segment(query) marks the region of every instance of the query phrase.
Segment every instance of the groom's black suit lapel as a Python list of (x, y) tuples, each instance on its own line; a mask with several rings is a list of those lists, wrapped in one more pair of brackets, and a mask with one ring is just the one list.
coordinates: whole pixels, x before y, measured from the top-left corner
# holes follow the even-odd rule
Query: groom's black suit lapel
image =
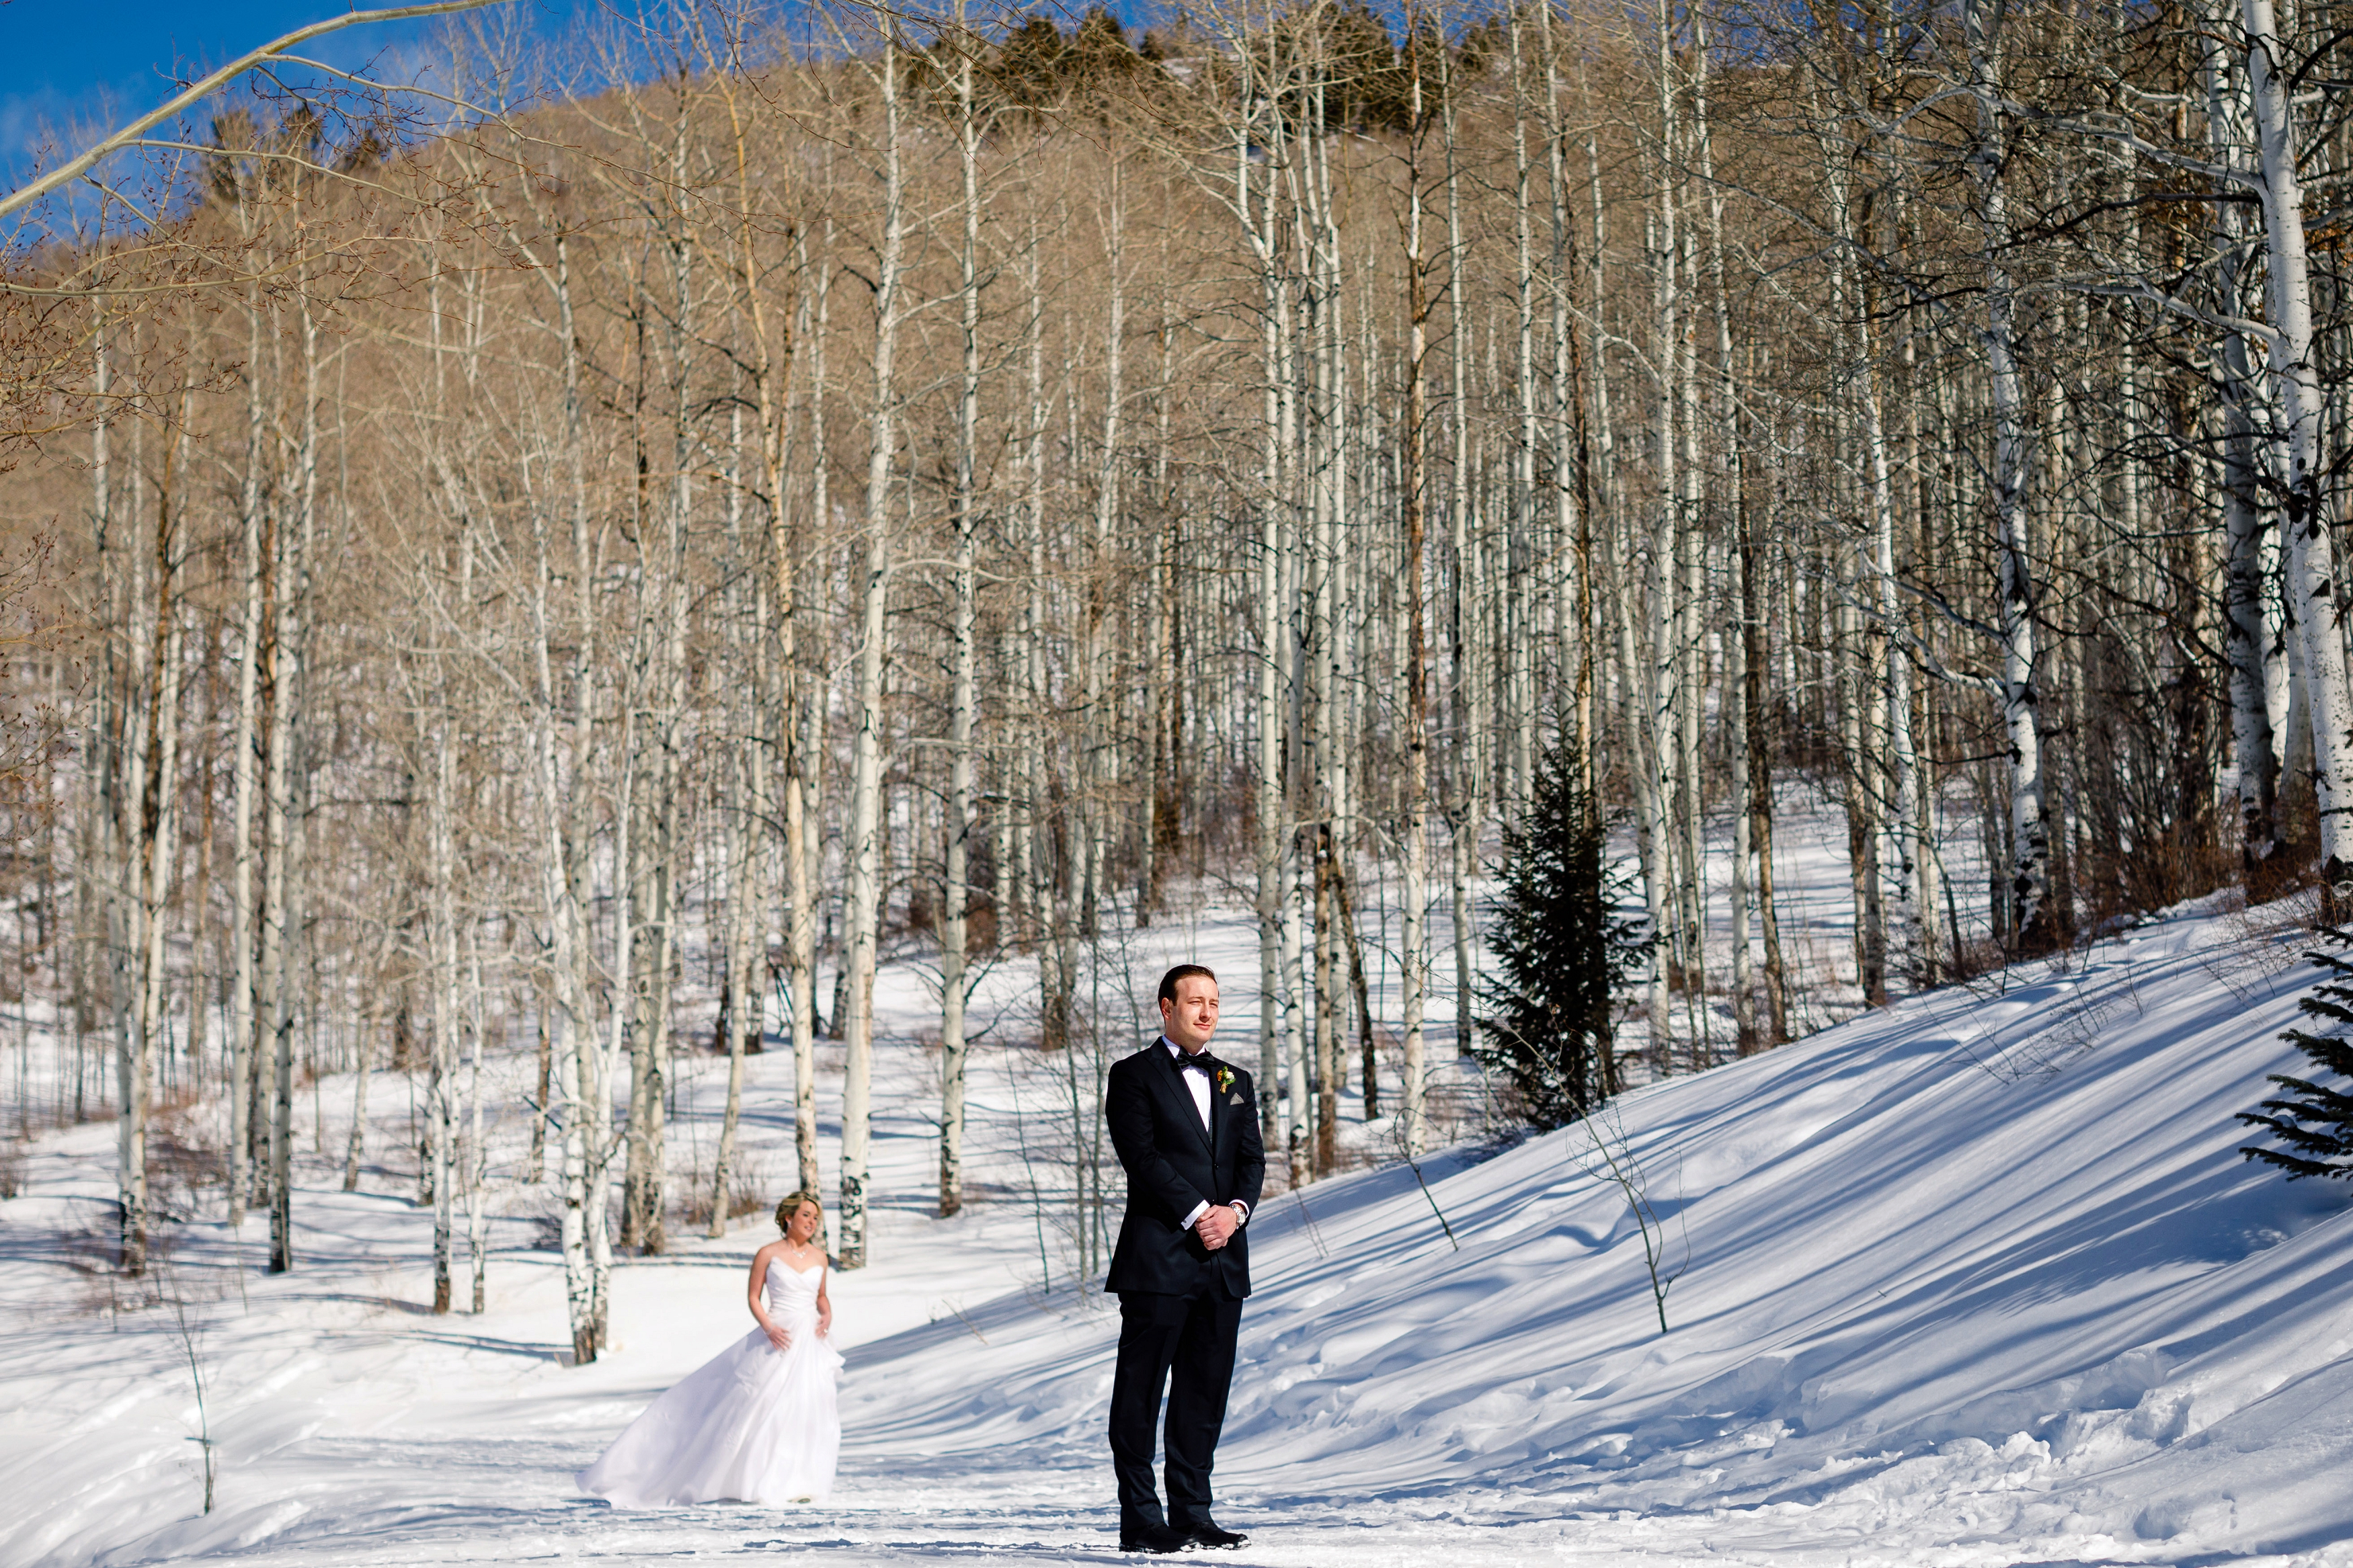
[(1194, 1102), (1187, 1076), (1169, 1043), (1163, 1038), (1155, 1041), (1154, 1051), (1162, 1059), (1170, 1088), (1176, 1095), (1182, 1121), (1204, 1140), (1215, 1160), (1216, 1095), (1214, 1080), (1210, 1084), (1210, 1126), (1205, 1129)]
[(1208, 1083), (1209, 1140), (1214, 1162), (1219, 1156), (1221, 1143), (1226, 1134), (1227, 1110), (1224, 1094), (1220, 1091), (1213, 1070)]

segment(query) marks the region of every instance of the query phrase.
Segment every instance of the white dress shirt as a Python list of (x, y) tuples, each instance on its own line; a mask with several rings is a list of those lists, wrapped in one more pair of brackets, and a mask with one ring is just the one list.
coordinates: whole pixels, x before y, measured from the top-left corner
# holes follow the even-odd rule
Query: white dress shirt
[[(1189, 1059), (1181, 1047), (1163, 1036), (1160, 1040), (1178, 1065), (1180, 1075), (1189, 1090), (1205, 1131), (1209, 1128), (1211, 1097), (1214, 1091), (1210, 1072), (1206, 1066), (1189, 1066)], [(1212, 1205), (1205, 1201), (1198, 1204), (1181, 1221), (1181, 1228), (1190, 1230)], [(1249, 1208), (1238, 1198), (1229, 1205), (1238, 1215), (1238, 1223), (1246, 1224)]]

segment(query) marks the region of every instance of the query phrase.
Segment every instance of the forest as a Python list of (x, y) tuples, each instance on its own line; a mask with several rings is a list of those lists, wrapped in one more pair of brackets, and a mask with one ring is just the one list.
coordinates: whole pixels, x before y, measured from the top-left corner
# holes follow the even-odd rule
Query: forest
[[(2353, 899), (2353, 693), (2333, 525), (2348, 500), (2347, 50), (2339, 9), (2318, 4), (1408, 3), (1186, 0), (1151, 17), (669, 2), (549, 41), (496, 5), (446, 17), (423, 85), (298, 88), (263, 68), (11, 216), (0, 301), (7, 664), (4, 966), (14, 1132), (106, 1117), (119, 1128), (120, 1268), (138, 1273), (167, 1217), (154, 1193), (167, 1110), (212, 1095), (227, 1113), (200, 1129), (231, 1217), (267, 1216), (272, 1270), (292, 1269), (296, 1104), (328, 1074), (354, 1096), (349, 1185), (372, 1074), (406, 1075), (424, 1110), (419, 1187), (434, 1212), (438, 1311), (480, 1261), (485, 1119), (523, 1119), (559, 1223), (575, 1353), (596, 1358), (614, 1260), (728, 1217), (737, 1118), (691, 1171), (665, 1146), (665, 1086), (681, 1056), (793, 1052), (800, 1183), (817, 1186), (820, 1043), (839, 1042), (839, 1264), (865, 1262), (877, 965), (914, 953), (936, 980), (938, 1210), (958, 1209), (973, 988), (994, 963), (1035, 964), (1020, 1047), (1103, 1066), (1131, 1011), (1103, 955), (1187, 899), (1230, 897), (1256, 918), (1260, 1028), (1224, 1048), (1260, 1077), (1267, 1145), (1289, 1184), (1335, 1169), (1341, 1087), (1422, 1153), (1436, 1058), (1480, 1037), (1479, 970), (1497, 858), (1548, 776), (1567, 779), (1626, 862), (1641, 953), (1579, 1102), (1783, 1044), (1833, 984), (1869, 1005), (2041, 955), (2199, 894)], [(1842, 820), (1855, 941), (1827, 962), (1785, 951), (1776, 918), (1777, 811)], [(484, 1056), (523, 1059), (534, 1094), (485, 1107)], [(1398, 977), (1394, 1015), (1368, 999), (1375, 961)]]

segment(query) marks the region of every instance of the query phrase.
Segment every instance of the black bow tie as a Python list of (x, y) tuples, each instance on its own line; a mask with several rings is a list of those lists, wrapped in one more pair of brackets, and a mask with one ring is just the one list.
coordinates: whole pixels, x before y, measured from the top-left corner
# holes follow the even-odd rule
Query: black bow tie
[(1186, 1055), (1179, 1047), (1177, 1063), (1181, 1069), (1198, 1070), (1211, 1075), (1222, 1064), (1205, 1052), (1194, 1055)]

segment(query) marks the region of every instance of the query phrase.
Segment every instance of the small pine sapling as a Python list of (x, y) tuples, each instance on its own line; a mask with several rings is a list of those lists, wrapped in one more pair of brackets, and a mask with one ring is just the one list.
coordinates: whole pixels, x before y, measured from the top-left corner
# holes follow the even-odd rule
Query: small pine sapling
[(1492, 1010), (1475, 1052), (1483, 1066), (1504, 1076), (1518, 1092), (1525, 1116), (1537, 1128), (1557, 1128), (1589, 1114), (1618, 1090), (1612, 1013), (1619, 984), (1644, 956), (1640, 921), (1619, 912), (1628, 879), (1609, 866), (1604, 821), (1579, 781), (1574, 754), (1563, 746), (1545, 757), (1527, 813), (1504, 832), (1504, 860), (1489, 943), (1496, 966), (1481, 994)]
[[(2249, 1144), (2239, 1151), (2243, 1156), (2285, 1169), (2291, 1180), (2310, 1176), (2353, 1179), (2353, 1095), (2298, 1077), (2273, 1074), (2266, 1080), (2292, 1094), (2263, 1101), (2259, 1111), (2238, 1113), (2236, 1120), (2267, 1130), (2284, 1148)], [(2296, 1045), (2313, 1063), (2341, 1079), (2353, 1079), (2353, 1041), (2344, 1037), (2353, 1026), (2353, 962), (2325, 951), (2313, 951), (2306, 958), (2331, 977), (2298, 1001), (2301, 1012), (2337, 1032), (2325, 1035), (2292, 1028), (2279, 1037)], [(2326, 933), (2338, 947), (2353, 947), (2353, 931), (2330, 926)]]

